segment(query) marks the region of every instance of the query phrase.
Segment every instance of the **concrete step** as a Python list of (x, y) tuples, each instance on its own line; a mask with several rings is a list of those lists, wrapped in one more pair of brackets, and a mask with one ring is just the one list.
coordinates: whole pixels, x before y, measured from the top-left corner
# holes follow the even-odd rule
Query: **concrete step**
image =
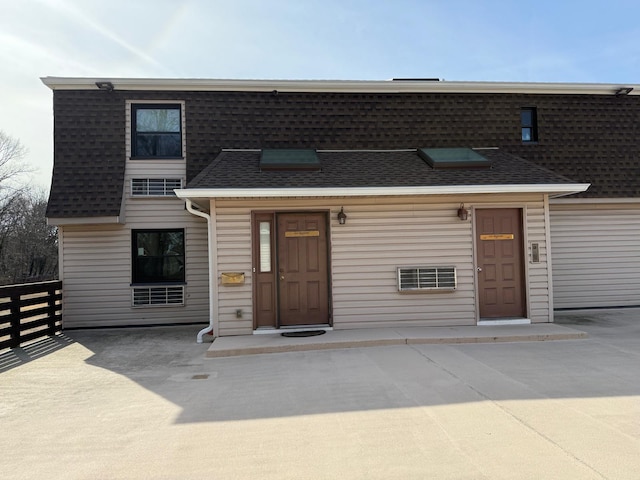
[(283, 331), (275, 331), (271, 334), (219, 337), (215, 338), (205, 355), (209, 357), (225, 357), (245, 355), (287, 352), (396, 345), (415, 344), (455, 344), (478, 343), (519, 342), (583, 339), (589, 337), (585, 332), (550, 323), (541, 324), (480, 326), (441, 327), (372, 328), (345, 330), (331, 330), (322, 335), (307, 337), (284, 337), (279, 334)]

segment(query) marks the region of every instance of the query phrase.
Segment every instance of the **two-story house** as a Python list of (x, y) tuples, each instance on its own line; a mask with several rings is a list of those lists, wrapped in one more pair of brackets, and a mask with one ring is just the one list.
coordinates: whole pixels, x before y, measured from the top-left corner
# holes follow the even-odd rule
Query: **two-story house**
[(640, 103), (633, 85), (615, 85), (402, 81), (294, 81), (48, 78), (42, 80), (54, 93), (54, 170), (47, 216), (60, 232), (60, 277), (64, 283), (64, 323), (66, 327), (137, 325), (209, 322), (216, 336), (279, 331), (286, 328), (352, 328), (382, 326), (471, 325), (500, 322), (551, 322), (554, 309), (640, 305), (640, 211), (636, 130)]

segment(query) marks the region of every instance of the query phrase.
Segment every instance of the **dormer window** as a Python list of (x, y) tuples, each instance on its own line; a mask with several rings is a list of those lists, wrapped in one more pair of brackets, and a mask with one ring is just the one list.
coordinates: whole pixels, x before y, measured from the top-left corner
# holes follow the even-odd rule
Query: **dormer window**
[(132, 152), (132, 158), (182, 158), (182, 139), (181, 104), (132, 104), (132, 140), (131, 144)]
[(522, 142), (529, 143), (538, 141), (537, 114), (536, 107), (527, 107), (521, 109), (521, 134)]

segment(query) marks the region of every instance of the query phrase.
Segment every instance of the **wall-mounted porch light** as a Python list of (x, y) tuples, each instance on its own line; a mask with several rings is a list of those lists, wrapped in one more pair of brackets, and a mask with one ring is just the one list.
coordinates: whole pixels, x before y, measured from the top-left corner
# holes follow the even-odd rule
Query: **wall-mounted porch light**
[(615, 91), (615, 95), (616, 97), (629, 95), (632, 90), (633, 92), (633, 87), (623, 87), (621, 88), (620, 88)]
[(344, 208), (342, 206), (341, 209), (339, 213), (337, 214), (337, 218), (340, 225), (344, 225), (346, 222), (347, 216), (344, 212)]
[(465, 208), (463, 202), (462, 204), (461, 202), (460, 207), (457, 211), (457, 214), (458, 218), (462, 221), (466, 221), (468, 218), (468, 210)]
[(106, 91), (112, 91), (114, 90), (114, 86), (112, 82), (108, 81), (97, 81), (95, 83), (98, 89)]

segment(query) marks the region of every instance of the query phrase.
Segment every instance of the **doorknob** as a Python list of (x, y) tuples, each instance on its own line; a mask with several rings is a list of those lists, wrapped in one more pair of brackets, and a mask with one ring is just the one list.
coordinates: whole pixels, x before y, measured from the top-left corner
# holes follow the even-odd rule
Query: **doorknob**
[(482, 272), (482, 268), (481, 267), (477, 267), (477, 272)]
[(285, 276), (284, 275), (280, 275), (280, 280), (284, 280), (285, 278)]

